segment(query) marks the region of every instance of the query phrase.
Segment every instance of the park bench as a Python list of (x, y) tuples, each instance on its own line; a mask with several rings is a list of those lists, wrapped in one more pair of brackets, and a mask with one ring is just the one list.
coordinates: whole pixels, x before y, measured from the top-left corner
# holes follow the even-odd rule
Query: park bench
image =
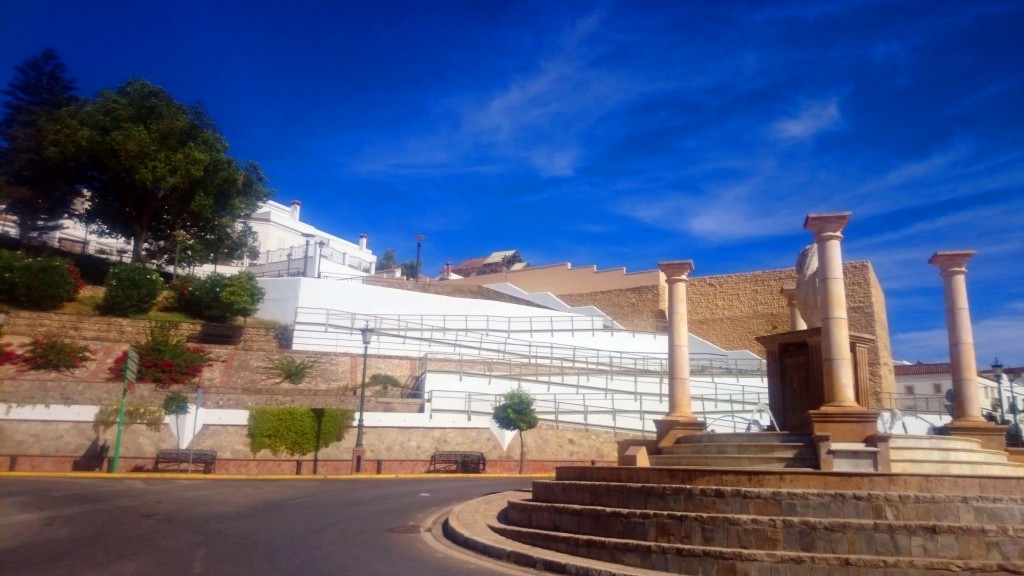
[(182, 466), (188, 467), (191, 457), (192, 468), (201, 467), (203, 473), (208, 474), (215, 471), (216, 461), (216, 450), (192, 450), (168, 449), (158, 451), (154, 463), (154, 471), (175, 471), (181, 469)]
[(427, 472), (481, 473), (486, 472), (486, 459), (483, 453), (479, 452), (457, 451), (437, 451), (431, 457), (429, 466)]

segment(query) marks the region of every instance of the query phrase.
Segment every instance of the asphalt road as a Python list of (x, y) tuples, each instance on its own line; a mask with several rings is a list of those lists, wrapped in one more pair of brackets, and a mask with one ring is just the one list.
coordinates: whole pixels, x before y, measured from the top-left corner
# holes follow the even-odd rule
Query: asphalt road
[(19, 576), (52, 575), (314, 575), (318, 574), (376, 576), (530, 574), (534, 573), (456, 551), (431, 539), (428, 526), (442, 512), (463, 501), (494, 492), (530, 488), (530, 479), (502, 478), (424, 478), (319, 480), (225, 480), (0, 478), (0, 573)]

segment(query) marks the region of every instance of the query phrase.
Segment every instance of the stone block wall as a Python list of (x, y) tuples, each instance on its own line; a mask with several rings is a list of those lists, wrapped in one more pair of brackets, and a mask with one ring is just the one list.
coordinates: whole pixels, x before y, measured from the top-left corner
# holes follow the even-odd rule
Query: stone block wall
[[(765, 350), (754, 338), (758, 336), (789, 331), (789, 317), (785, 299), (780, 294), (781, 287), (795, 285), (796, 277), (793, 268), (734, 274), (691, 277), (687, 288), (688, 322), (691, 333), (727, 350), (749, 350), (764, 358)], [(844, 262), (844, 276), (851, 331), (873, 336), (877, 341), (869, 352), (869, 371), (871, 375), (872, 407), (881, 407), (896, 392), (884, 294), (869, 261)], [(560, 298), (573, 305), (594, 305), (627, 328), (640, 329), (651, 324), (653, 319), (665, 320), (667, 313), (667, 293), (664, 283), (627, 289), (564, 295)]]
[(566, 303), (572, 306), (595, 306), (628, 330), (653, 331), (665, 331), (665, 326), (667, 299), (667, 292), (664, 282), (653, 285), (578, 294), (567, 294), (559, 297)]

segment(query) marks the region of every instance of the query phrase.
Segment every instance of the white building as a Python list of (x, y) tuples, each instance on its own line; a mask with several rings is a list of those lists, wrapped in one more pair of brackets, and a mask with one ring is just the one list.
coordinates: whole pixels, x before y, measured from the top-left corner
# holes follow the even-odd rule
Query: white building
[(292, 200), (289, 207), (273, 201), (264, 202), (248, 221), (258, 237), (259, 257), (256, 261), (243, 263), (247, 268), (258, 276), (269, 277), (297, 276), (302, 277), (337, 278), (372, 275), (375, 271), (377, 257), (367, 248), (367, 235), (361, 234), (357, 243), (353, 243), (300, 221), (301, 201)]
[[(263, 202), (248, 220), (257, 237), (259, 256), (255, 261), (219, 262), (216, 267), (210, 263), (194, 271), (201, 274), (214, 271), (229, 274), (247, 268), (258, 276), (271, 277), (304, 277), (339, 278), (372, 275), (375, 271), (377, 258), (367, 246), (367, 235), (361, 234), (357, 244), (316, 228), (300, 220), (301, 201), (293, 200), (289, 207), (273, 201)], [(68, 219), (61, 222), (64, 228), (43, 238), (46, 243), (73, 252), (85, 252), (122, 260), (129, 260), (132, 246), (129, 240), (98, 238), (81, 222)], [(8, 224), (6, 232), (16, 233), (16, 227)]]

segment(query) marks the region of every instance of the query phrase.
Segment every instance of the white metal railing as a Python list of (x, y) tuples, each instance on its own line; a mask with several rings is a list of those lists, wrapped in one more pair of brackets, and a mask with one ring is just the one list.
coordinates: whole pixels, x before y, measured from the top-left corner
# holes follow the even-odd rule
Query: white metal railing
[[(532, 393), (535, 400), (534, 407), (540, 421), (560, 427), (565, 426), (591, 428), (646, 434), (655, 433), (654, 421), (664, 417), (668, 409), (667, 402), (658, 402), (628, 394), (587, 393), (583, 394), (557, 393), (552, 394)], [(758, 426), (766, 427), (769, 418), (758, 409), (767, 403), (767, 392), (757, 394), (725, 395), (715, 397), (694, 396), (694, 415), (706, 422), (721, 422), (719, 431), (741, 430), (751, 420), (758, 420)], [(476, 418), (491, 419), (494, 409), (502, 400), (502, 394), (476, 393), (442, 390), (434, 390), (426, 393), (424, 400), (427, 411), (432, 419), (434, 414), (463, 414), (469, 422)]]

